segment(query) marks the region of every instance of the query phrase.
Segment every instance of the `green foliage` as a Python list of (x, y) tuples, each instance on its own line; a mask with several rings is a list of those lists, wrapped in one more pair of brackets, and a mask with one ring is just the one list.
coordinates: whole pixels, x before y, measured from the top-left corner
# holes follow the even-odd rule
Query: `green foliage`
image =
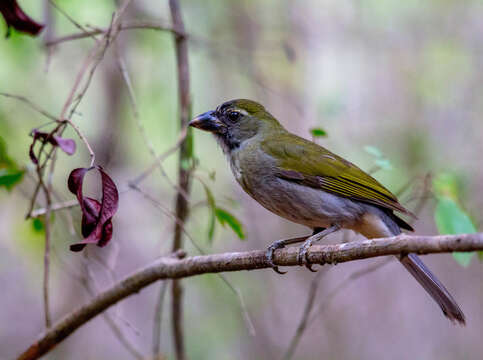
[(0, 187), (4, 187), (8, 190), (10, 190), (17, 184), (22, 180), (24, 174), (24, 170), (18, 168), (17, 164), (8, 156), (6, 144), (0, 136)]
[(327, 137), (328, 134), (327, 133), (324, 129), (317, 127), (310, 129), (310, 134), (311, 132), (312, 137), (316, 138), (321, 137)]
[(24, 170), (19, 170), (15, 168), (2, 168), (4, 169), (0, 169), (0, 187), (4, 187), (8, 190), (10, 190), (17, 184), (22, 180), (24, 174)]
[(245, 238), (243, 226), (239, 220), (232, 214), (226, 210), (216, 206), (216, 202), (212, 192), (208, 186), (202, 181), (202, 185), (204, 189), (206, 196), (207, 203), (210, 211), (210, 214), (208, 230), (208, 240), (210, 244), (213, 242), (216, 220), (223, 226), (228, 225), (237, 235), (241, 239)]
[[(462, 208), (458, 205), (457, 200), (458, 189), (455, 177), (450, 174), (441, 174), (434, 179), (433, 186), (436, 190), (437, 198), (437, 204), (434, 216), (437, 228), (440, 234), (452, 234), (473, 233), (477, 232), (475, 227), (470, 218)], [(454, 259), (461, 265), (465, 267), (469, 265), (475, 253), (465, 252), (455, 252), (453, 255)], [(480, 252), (479, 257), (483, 255)]]
[(217, 207), (215, 211), (216, 216), (221, 225), (225, 226), (226, 223), (237, 235), (240, 239), (245, 239), (245, 236), (242, 224), (240, 222), (235, 216), (226, 210), (221, 208)]
[(382, 153), (377, 147), (369, 145), (365, 145), (367, 146), (364, 146), (364, 150), (369, 154), (377, 158), (381, 158), (383, 157)]
[(380, 158), (382, 159), (377, 159), (375, 160), (375, 164), (382, 169), (386, 170), (390, 170), (392, 169), (392, 165), (389, 159), (385, 158)]
[(377, 167), (386, 170), (392, 170), (392, 165), (389, 159), (385, 157), (381, 151), (381, 150), (374, 146), (370, 145), (366, 145), (365, 147), (364, 145), (364, 150), (375, 158), (374, 162)]
[(216, 214), (216, 205), (214, 197), (211, 191), (207, 185), (203, 183), (203, 187), (205, 191), (208, 205), (210, 210), (210, 215), (208, 233), (208, 237), (209, 243), (212, 243), (214, 235), (215, 226)]
[(44, 223), (45, 217), (43, 216), (41, 217), (32, 219), (32, 228), (35, 233), (44, 233), (45, 229), (45, 225)]

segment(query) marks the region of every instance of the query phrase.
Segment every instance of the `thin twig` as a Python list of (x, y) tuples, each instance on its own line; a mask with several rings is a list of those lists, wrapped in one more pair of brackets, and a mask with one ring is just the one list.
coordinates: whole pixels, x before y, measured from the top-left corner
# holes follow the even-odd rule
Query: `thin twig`
[[(120, 25), (119, 31), (131, 30), (140, 29), (149, 29), (153, 30), (170, 32), (176, 34), (187, 36), (184, 32), (182, 33), (174, 28), (173, 27), (161, 24), (159, 22), (145, 21), (141, 22), (137, 21), (135, 22), (130, 22)], [(45, 45), (49, 46), (55, 46), (65, 42), (82, 39), (98, 35), (105, 34), (109, 29), (105, 29), (97, 28), (92, 30), (87, 30), (80, 33), (76, 33), (57, 38), (52, 40)]]
[[(50, 210), (52, 211), (56, 211), (64, 209), (66, 209), (78, 206), (79, 204), (77, 200), (76, 198), (76, 200), (72, 200), (64, 202), (53, 204), (52, 205)], [(36, 218), (40, 216), (45, 215), (47, 210), (46, 208), (40, 208), (32, 211), (30, 215), (30, 218)]]
[[(95, 286), (95, 277), (91, 275), (89, 269), (87, 268), (88, 264), (85, 257), (82, 258), (82, 263), (85, 270), (85, 274), (80, 275), (76, 273), (76, 269), (73, 268), (72, 265), (62, 260), (58, 253), (53, 248), (53, 254), (59, 263), (60, 268), (83, 286), (92, 299), (99, 293), (92, 287)], [(114, 320), (106, 310), (102, 315), (104, 319), (110, 328), (114, 335), (119, 341), (133, 357), (140, 360), (144, 358), (134, 347), (129, 341)], [(92, 281), (94, 285), (90, 285)]]
[[(132, 0), (125, 0), (121, 6), (113, 15), (110, 27), (105, 33), (102, 41), (99, 42), (94, 46), (85, 59), (80, 71), (79, 72), (64, 104), (61, 113), (60, 118), (65, 119), (68, 108), (75, 102), (70, 111), (69, 118), (70, 119), (87, 91), (95, 71), (97, 67), (104, 57), (106, 51), (110, 44), (114, 41), (118, 34), (120, 22), (125, 11)], [(91, 66), (88, 76), (83, 88), (75, 98), (74, 97), (81, 83), (85, 73), (86, 73), (90, 66)]]
[(58, 122), (60, 120), (59, 119), (42, 108), (24, 96), (0, 92), (0, 96), (2, 96), (15, 99), (24, 103), (32, 109), (44, 116), (50, 119), (54, 122)]
[(159, 292), (157, 303), (155, 307), (155, 310), (153, 326), (153, 340), (152, 338), (153, 344), (152, 349), (153, 359), (157, 359), (159, 357), (161, 345), (161, 337), (162, 317), (164, 302), (167, 286), (170, 283), (167, 281), (163, 281), (160, 287)]
[[(181, 129), (181, 130), (177, 140), (174, 145), (164, 152), (156, 157), (155, 161), (144, 171), (134, 179), (130, 181), (131, 184), (138, 185), (149, 176), (153, 172), (159, 167), (160, 169), (164, 171), (162, 165), (163, 161), (167, 158), (172, 154), (178, 150), (185, 140), (187, 136), (188, 132), (187, 125)], [(187, 194), (186, 195), (187, 198)]]
[(55, 49), (46, 46), (45, 44), (52, 40), (55, 36), (55, 18), (52, 12), (52, 8), (50, 5), (50, 0), (43, 0), (43, 12), (45, 29), (42, 41), (44, 45), (46, 50), (46, 54), (45, 71), (47, 74), (49, 67), (52, 53)]
[[(141, 360), (145, 358), (130, 342), (107, 311), (102, 313), (104, 319), (113, 333), (114, 335), (130, 354), (136, 359)], [(91, 297), (94, 298), (99, 291), (96, 285), (95, 278), (92, 274), (88, 266), (87, 257), (87, 252), (83, 252), (85, 257), (83, 263), (85, 276), (81, 277), (81, 282), (84, 287)]]
[(90, 164), (89, 168), (93, 166), (95, 162), (95, 154), (87, 139), (78, 126), (71, 121), (70, 119), (66, 119), (66, 121), (74, 130), (86, 147), (89, 153), (91, 160), (90, 159)]
[(50, 305), (49, 298), (50, 257), (51, 237), (50, 209), (51, 203), (51, 193), (47, 187), (43, 185), (46, 202), (46, 207), (45, 230), (44, 262), (43, 281), (43, 291), (44, 309), (45, 325), (48, 329), (51, 325)]
[(315, 275), (311, 282), (308, 293), (307, 298), (306, 304), (303, 311), (302, 316), (300, 321), (285, 353), (283, 357), (284, 360), (289, 360), (292, 358), (298, 344), (304, 332), (315, 301), (320, 280), (325, 271), (321, 271)]
[(217, 275), (221, 278), (224, 283), (230, 288), (236, 296), (238, 300), (243, 317), (244, 320), (250, 335), (255, 336), (256, 335), (256, 331), (243, 298), (241, 291), (236, 287), (231, 284), (224, 274), (219, 273), (215, 275)]
[(356, 271), (351, 274), (342, 282), (337, 286), (327, 295), (322, 303), (318, 307), (314, 314), (307, 323), (307, 327), (314, 323), (316, 319), (320, 317), (323, 312), (328, 308), (334, 298), (343, 290), (356, 280), (362, 277), (379, 269), (385, 265), (393, 261), (393, 258), (390, 257), (382, 260), (365, 268), (361, 270)]
[(172, 219), (179, 227), (180, 225), (181, 230), (185, 236), (189, 239), (194, 248), (201, 254), (205, 254), (205, 253), (185, 228), (184, 223), (177, 217), (176, 213), (174, 213), (154, 198), (140, 188), (134, 185), (130, 185), (131, 189), (132, 189), (140, 193), (143, 197), (149, 201), (154, 205), (161, 211), (166, 215)]
[(133, 88), (131, 79), (124, 60), (117, 50), (116, 46), (116, 55), (118, 67), (128, 91), (128, 96), (132, 107), (134, 119), (149, 152), (155, 160), (149, 169), (132, 181), (133, 185), (139, 185), (139, 183), (153, 171), (157, 168), (159, 168), (161, 176), (166, 179), (169, 185), (173, 187), (177, 191), (181, 192), (187, 199), (187, 195), (185, 191), (172, 182), (161, 163), (172, 153), (177, 150), (184, 139), (186, 135), (186, 127), (182, 130), (178, 140), (173, 147), (172, 147), (165, 152), (158, 156), (144, 126), (141, 121), (139, 114), (139, 111)]
[[(73, 18), (65, 11), (61, 8), (52, 0), (46, 0), (60, 13), (70, 22), (76, 27), (80, 30), (81, 30), (83, 34), (87, 37), (91, 36), (93, 35), (89, 34), (88, 30), (86, 29)], [(50, 46), (50, 44), (53, 39), (48, 39), (50, 40), (46, 42), (46, 46)]]

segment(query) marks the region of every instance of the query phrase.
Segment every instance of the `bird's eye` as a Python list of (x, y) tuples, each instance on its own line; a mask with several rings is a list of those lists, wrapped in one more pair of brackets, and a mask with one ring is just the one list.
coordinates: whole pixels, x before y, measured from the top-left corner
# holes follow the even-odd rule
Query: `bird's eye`
[(236, 111), (232, 111), (228, 112), (227, 117), (230, 119), (228, 120), (234, 121), (238, 120), (241, 115), (240, 112)]

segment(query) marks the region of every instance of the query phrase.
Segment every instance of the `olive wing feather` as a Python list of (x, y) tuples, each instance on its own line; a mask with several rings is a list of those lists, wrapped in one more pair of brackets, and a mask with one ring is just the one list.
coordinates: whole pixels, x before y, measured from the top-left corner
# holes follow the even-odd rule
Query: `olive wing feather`
[(376, 180), (355, 165), (320, 146), (312, 142), (288, 133), (279, 135), (275, 138), (262, 141), (262, 150), (277, 160), (276, 172), (278, 177), (304, 185), (316, 188), (344, 197), (378, 206), (386, 209), (393, 210), (415, 217), (411, 212), (404, 208), (393, 194)]

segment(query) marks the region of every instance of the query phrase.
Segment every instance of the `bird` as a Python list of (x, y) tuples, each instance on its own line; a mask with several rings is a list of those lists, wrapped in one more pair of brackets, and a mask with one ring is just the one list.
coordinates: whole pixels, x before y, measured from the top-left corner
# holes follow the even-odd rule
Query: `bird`
[[(374, 178), (352, 163), (315, 143), (291, 133), (259, 103), (245, 99), (235, 99), (223, 103), (214, 110), (208, 111), (194, 118), (189, 122), (190, 126), (212, 133), (228, 159), (234, 177), (243, 190), (261, 205), (273, 213), (292, 222), (310, 227), (314, 232), (299, 249), (298, 260), (312, 270), (306, 255), (311, 244), (340, 229), (353, 230), (369, 239), (395, 236), (401, 234), (402, 230), (413, 231), (413, 227), (394, 212), (416, 218), (411, 212), (402, 206), (393, 194)], [(454, 323), (465, 325), (465, 315), (451, 294), (415, 253), (397, 257), (403, 265), (437, 303), (446, 317)], [(267, 257), (274, 270), (280, 272), (273, 262), (273, 252), (301, 239), (277, 240), (267, 248)]]

